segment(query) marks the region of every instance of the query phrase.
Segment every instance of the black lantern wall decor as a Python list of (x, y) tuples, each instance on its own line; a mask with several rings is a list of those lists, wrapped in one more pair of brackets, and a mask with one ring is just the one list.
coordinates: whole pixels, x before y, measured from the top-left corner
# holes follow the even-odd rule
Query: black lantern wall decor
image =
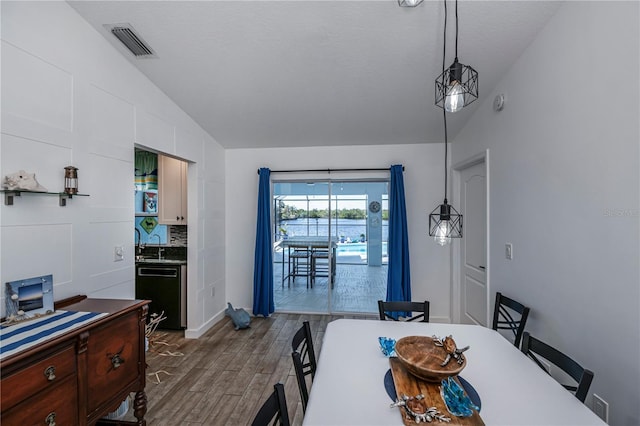
[(65, 170), (65, 183), (64, 192), (67, 194), (73, 195), (78, 193), (78, 183), (77, 168), (73, 166), (68, 166), (64, 168)]
[(447, 11), (446, 0), (444, 0), (445, 19), (444, 30), (443, 67), (442, 73), (438, 77), (435, 82), (435, 104), (448, 112), (457, 112), (474, 101), (478, 98), (478, 72), (470, 66), (460, 63), (458, 59), (458, 0), (455, 1), (456, 35), (455, 42), (455, 58), (453, 64), (445, 70), (444, 64), (446, 49), (446, 33)]

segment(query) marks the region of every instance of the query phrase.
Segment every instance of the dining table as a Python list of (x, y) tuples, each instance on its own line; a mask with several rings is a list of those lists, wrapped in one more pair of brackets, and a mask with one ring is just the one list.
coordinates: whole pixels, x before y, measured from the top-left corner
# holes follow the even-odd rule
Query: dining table
[[(405, 336), (453, 337), (459, 348), (470, 346), (465, 352), (466, 365), (459, 375), (475, 390), (480, 401), (479, 415), (485, 425), (604, 425), (606, 424), (557, 381), (543, 370), (497, 331), (478, 325), (367, 320), (363, 319), (338, 319), (329, 323), (323, 336), (315, 374), (303, 423), (304, 426), (357, 425), (403, 425), (400, 408), (390, 406), (394, 402), (385, 388), (385, 378), (390, 368), (390, 360), (380, 348), (379, 337), (386, 337), (397, 340)], [(438, 419), (431, 424), (439, 424)]]

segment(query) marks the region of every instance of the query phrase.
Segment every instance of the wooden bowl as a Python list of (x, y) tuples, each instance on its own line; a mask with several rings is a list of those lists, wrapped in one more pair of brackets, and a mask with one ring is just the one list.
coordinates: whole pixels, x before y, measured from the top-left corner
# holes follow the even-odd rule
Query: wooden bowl
[(466, 356), (462, 364), (458, 364), (457, 360), (452, 358), (446, 366), (441, 366), (447, 355), (445, 349), (434, 344), (432, 337), (424, 336), (408, 336), (397, 340), (395, 348), (397, 357), (409, 372), (415, 376), (427, 382), (435, 382), (439, 383), (447, 377), (457, 375), (463, 370), (466, 365)]

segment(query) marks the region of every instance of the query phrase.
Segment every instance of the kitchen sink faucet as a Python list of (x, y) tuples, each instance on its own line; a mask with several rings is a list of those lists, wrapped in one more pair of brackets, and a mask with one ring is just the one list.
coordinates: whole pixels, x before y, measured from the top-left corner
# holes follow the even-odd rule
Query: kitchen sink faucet
[(164, 250), (165, 249), (160, 246), (161, 244), (161, 239), (159, 235), (157, 234), (152, 234), (150, 238), (155, 236), (156, 237), (158, 238), (158, 260), (162, 260), (162, 253)]
[(135, 233), (137, 238), (136, 247), (136, 256), (140, 256), (141, 254), (141, 250), (143, 247), (141, 243), (141, 234), (138, 228), (134, 228)]

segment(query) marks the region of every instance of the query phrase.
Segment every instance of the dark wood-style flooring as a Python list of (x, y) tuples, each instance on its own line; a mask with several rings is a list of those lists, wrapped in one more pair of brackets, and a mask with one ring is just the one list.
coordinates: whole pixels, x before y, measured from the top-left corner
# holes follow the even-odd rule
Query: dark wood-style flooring
[[(291, 356), (291, 338), (305, 320), (309, 321), (313, 334), (316, 357), (320, 354), (323, 335), (328, 323), (339, 318), (377, 319), (377, 316), (319, 315), (287, 314), (277, 313), (268, 318), (253, 318), (249, 329), (236, 331), (227, 316), (199, 339), (184, 339), (181, 332), (156, 331), (152, 336), (147, 357), (147, 385), (148, 410), (145, 417), (148, 425), (249, 425), (263, 402), (273, 390), (273, 385), (278, 382), (284, 383), (290, 419), (293, 425), (300, 425), (304, 417)], [(133, 419), (130, 409), (125, 419)]]

